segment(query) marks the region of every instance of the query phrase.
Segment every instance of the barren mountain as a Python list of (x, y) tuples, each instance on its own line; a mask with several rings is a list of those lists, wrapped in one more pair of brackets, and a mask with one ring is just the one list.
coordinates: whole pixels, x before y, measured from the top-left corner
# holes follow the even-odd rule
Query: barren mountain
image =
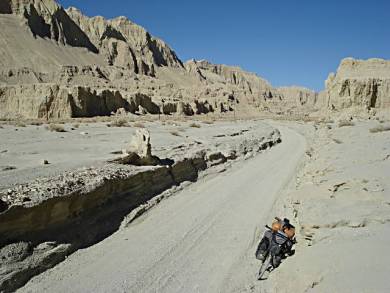
[[(261, 110), (284, 112), (289, 107), (294, 108), (309, 104), (311, 109), (315, 104), (317, 95), (313, 92), (299, 88), (289, 89), (275, 89), (265, 80), (254, 74), (246, 72), (239, 68), (223, 65), (215, 65), (205, 61), (189, 61), (184, 65), (171, 48), (163, 41), (150, 35), (146, 30), (124, 17), (107, 20), (100, 16), (89, 18), (73, 7), (66, 10), (52, 0), (5, 0), (0, 5), (0, 41), (5, 45), (0, 47), (0, 86), (0, 115), (4, 118), (39, 118), (48, 116), (53, 118), (84, 117), (100, 115), (109, 115), (121, 108), (129, 112), (141, 114), (156, 114), (160, 113), (190, 115), (212, 112), (222, 113), (235, 110), (239, 111), (243, 114), (255, 113)], [(310, 103), (294, 103), (298, 96), (306, 98)]]
[[(173, 292), (390, 292), (388, 280), (390, 256), (377, 253), (385, 250), (389, 242), (390, 204), (390, 61), (379, 59), (359, 60), (344, 58), (335, 74), (330, 74), (321, 93), (297, 86), (275, 88), (264, 78), (239, 67), (194, 60), (183, 62), (168, 45), (125, 17), (106, 19), (102, 16), (88, 17), (76, 8), (64, 9), (53, 0), (0, 0), (0, 292)], [(283, 260), (281, 266), (268, 271), (262, 281), (256, 279), (261, 263), (253, 255), (262, 236), (263, 226), (276, 215), (289, 217), (296, 227), (298, 241), (295, 255)], [(195, 119), (180, 116), (204, 115)], [(113, 116), (103, 118), (83, 119), (95, 116)], [(166, 114), (156, 120), (152, 115)]]
[(319, 94), (301, 87), (274, 88), (269, 82), (253, 73), (247, 72), (238, 67), (212, 64), (207, 61), (190, 60), (184, 64), (164, 41), (152, 36), (144, 29), (123, 16), (108, 20), (100, 16), (89, 18), (77, 9), (72, 7), (65, 10), (53, 0), (3, 0), (0, 5), (0, 43), (0, 103), (0, 118), (59, 118), (86, 117), (108, 115), (122, 108), (128, 112), (139, 114), (169, 114), (188, 115), (205, 114), (210, 112), (221, 113), (236, 111), (242, 116), (267, 112), (283, 115), (288, 114), (297, 114), (301, 117), (316, 113), (322, 115), (328, 109), (343, 109), (358, 105), (358, 111), (389, 107), (389, 62), (379, 59), (364, 61), (347, 59), (342, 62), (336, 75), (331, 75), (326, 83), (326, 91)]

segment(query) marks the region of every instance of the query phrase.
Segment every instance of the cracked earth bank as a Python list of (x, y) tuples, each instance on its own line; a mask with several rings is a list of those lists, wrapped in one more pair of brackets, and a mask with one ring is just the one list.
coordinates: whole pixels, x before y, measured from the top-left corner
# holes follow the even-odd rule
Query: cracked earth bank
[(23, 287), (19, 292), (203, 292), (235, 292), (247, 289), (247, 284), (255, 278), (258, 264), (253, 256), (254, 250), (262, 231), (261, 227), (269, 218), (269, 213), (279, 193), (295, 175), (296, 169), (304, 154), (306, 141), (302, 136), (284, 127), (280, 127), (283, 142), (248, 160), (241, 160), (222, 173), (201, 178), (197, 181), (162, 202), (146, 213), (96, 245), (79, 250), (55, 267), (34, 278)]

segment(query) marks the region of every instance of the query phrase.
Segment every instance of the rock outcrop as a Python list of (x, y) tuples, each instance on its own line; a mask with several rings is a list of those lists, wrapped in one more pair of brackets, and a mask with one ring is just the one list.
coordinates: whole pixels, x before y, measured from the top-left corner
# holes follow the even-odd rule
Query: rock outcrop
[(338, 69), (336, 74), (331, 73), (326, 82), (326, 96), (329, 109), (339, 110), (354, 107), (363, 110), (390, 108), (390, 61), (380, 59), (358, 60), (347, 58), (342, 61)]
[(248, 105), (261, 111), (268, 111), (280, 113), (305, 112), (312, 112), (318, 108), (318, 94), (311, 90), (301, 87), (291, 87), (273, 88), (269, 82), (253, 73), (247, 72), (238, 67), (223, 65), (216, 65), (204, 60), (199, 61), (191, 60), (185, 63), (185, 67), (188, 72), (197, 76), (199, 80), (207, 84), (205, 95), (213, 96), (214, 95), (222, 95), (218, 88), (211, 86), (214, 84), (223, 84), (222, 90), (226, 100), (219, 99), (217, 103), (221, 112), (230, 111), (236, 108), (241, 108)]
[(185, 66), (188, 72), (190, 72), (198, 74), (201, 80), (207, 80), (210, 82), (222, 82), (234, 85), (240, 89), (249, 93), (262, 93), (268, 90), (272, 89), (271, 85), (265, 80), (256, 75), (256, 74), (243, 71), (241, 68), (232, 66), (211, 64), (211, 63), (205, 60), (198, 61), (194, 60), (191, 60), (187, 62), (186, 61)]
[(100, 90), (96, 90), (86, 87), (63, 88), (57, 85), (39, 84), (32, 84), (30, 85), (20, 85), (0, 88), (0, 106), (3, 113), (13, 113), (10, 117), (5, 116), (5, 118), (22, 117), (33, 118), (63, 118), (82, 117), (107, 116), (121, 108), (131, 111), (130, 103), (123, 98), (119, 91), (115, 91), (107, 89)]
[(141, 158), (151, 157), (152, 156), (150, 139), (150, 134), (148, 130), (144, 129), (138, 129), (133, 137), (129, 147), (128, 152), (134, 152), (138, 154)]
[(72, 19), (88, 36), (109, 64), (130, 69), (137, 73), (155, 76), (155, 66), (162, 66), (183, 67), (182, 63), (170, 47), (166, 43), (159, 39), (153, 37), (143, 28), (133, 23), (125, 17), (119, 17), (111, 20), (107, 20), (99, 16), (91, 18), (84, 15), (77, 9), (73, 7), (66, 10), (68, 14)]
[(4, 2), (0, 8), (0, 13), (7, 14), (14, 14), (26, 19), (28, 27), (29, 27), (34, 37), (49, 38), (63, 45), (69, 45), (75, 47), (83, 47), (94, 53), (98, 53), (98, 49), (93, 45), (86, 34), (73, 21), (62, 7), (52, 0), (4, 0), (1, 2)]

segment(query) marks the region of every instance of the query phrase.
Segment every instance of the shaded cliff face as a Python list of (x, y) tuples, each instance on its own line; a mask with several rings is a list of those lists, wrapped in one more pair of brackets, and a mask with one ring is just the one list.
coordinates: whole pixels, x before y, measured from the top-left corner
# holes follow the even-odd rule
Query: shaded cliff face
[[(143, 28), (133, 23), (124, 17), (120, 17), (112, 20), (106, 20), (102, 17), (89, 18), (81, 14), (79, 10), (72, 8), (65, 10), (53, 0), (2, 0), (0, 6), (0, 14), (9, 14), (24, 19), (26, 23), (20, 22), (18, 26), (26, 26), (31, 32), (34, 38), (49, 39), (61, 45), (77, 48), (85, 48), (90, 53), (94, 53), (99, 61), (91, 60), (90, 65), (97, 64), (114, 65), (130, 69), (134, 72), (154, 76), (154, 66), (172, 66), (183, 67), (181, 62), (171, 48), (161, 40), (153, 37)], [(77, 61), (72, 64), (70, 60), (65, 61), (59, 56), (43, 51), (54, 63), (65, 65), (80, 65)], [(43, 53), (37, 50), (30, 53), (33, 58)], [(74, 55), (80, 55), (80, 52), (74, 52)], [(10, 57), (4, 52), (5, 58)], [(47, 68), (39, 68), (43, 70), (52, 68)], [(89, 63), (84, 61), (84, 65)]]
[(27, 21), (28, 26), (35, 37), (48, 38), (54, 40), (60, 44), (65, 45), (69, 45), (75, 47), (83, 47), (94, 53), (98, 53), (98, 49), (93, 45), (86, 34), (75, 24), (62, 7), (52, 0), (2, 0), (4, 2), (0, 8), (0, 13), (9, 14), (13, 14), (24, 17)]
[(154, 66), (162, 66), (183, 67), (182, 63), (171, 48), (161, 40), (153, 37), (143, 28), (133, 23), (125, 17), (119, 17), (111, 20), (107, 20), (100, 16), (90, 18), (82, 14), (78, 9), (72, 7), (66, 10), (68, 14), (77, 25), (85, 32), (96, 47), (99, 48), (100, 52), (105, 58), (109, 65), (114, 65), (131, 69), (136, 73), (144, 74), (154, 76), (155, 72)]
[(347, 58), (342, 61), (338, 69), (336, 74), (330, 74), (326, 82), (326, 91), (328, 103), (328, 107), (332, 109), (343, 109), (353, 107), (360, 108), (363, 110), (390, 108), (390, 61), (380, 59), (358, 60)]

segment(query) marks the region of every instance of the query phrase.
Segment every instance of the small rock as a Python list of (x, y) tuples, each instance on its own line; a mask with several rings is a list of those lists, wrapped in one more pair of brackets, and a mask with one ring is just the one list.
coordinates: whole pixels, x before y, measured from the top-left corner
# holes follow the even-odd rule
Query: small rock
[(57, 244), (56, 242), (43, 242), (45, 243), (41, 243), (34, 249), (37, 250), (49, 250), (54, 248), (58, 245)]
[(88, 133), (86, 132), (80, 132), (80, 135), (88, 135)]
[(48, 165), (49, 164), (48, 160), (42, 160), (42, 164), (44, 165)]
[(2, 171), (7, 171), (14, 170), (17, 168), (14, 166), (1, 166), (0, 169)]

